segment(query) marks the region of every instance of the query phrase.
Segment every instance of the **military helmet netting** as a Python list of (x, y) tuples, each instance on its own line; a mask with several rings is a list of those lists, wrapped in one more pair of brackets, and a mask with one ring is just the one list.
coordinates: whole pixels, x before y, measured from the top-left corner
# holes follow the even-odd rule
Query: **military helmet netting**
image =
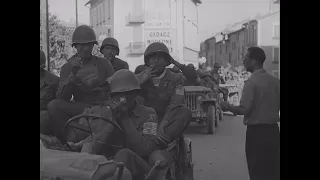
[(135, 90), (140, 90), (140, 85), (139, 81), (134, 73), (127, 69), (123, 69), (116, 72), (115, 72), (110, 81), (111, 93), (124, 92)]
[[(169, 52), (169, 51), (168, 47), (164, 44), (159, 42), (155, 42), (151, 44), (146, 48), (144, 55), (144, 60), (145, 64), (147, 64), (146, 62), (147, 58), (146, 58), (147, 56), (157, 52), (161, 52), (166, 54), (170, 58), (172, 58)], [(168, 65), (171, 63), (167, 62), (169, 63)]]
[(78, 26), (74, 31), (72, 37), (72, 46), (74, 46), (76, 44), (93, 43), (98, 44), (98, 43), (96, 39), (96, 35), (93, 29), (90, 27), (86, 25), (80, 25), (82, 26)]
[(117, 54), (115, 55), (119, 55), (120, 52), (119, 45), (118, 41), (114, 38), (110, 37), (108, 37), (103, 40), (100, 50), (100, 53), (103, 53), (101, 52), (104, 46), (107, 45), (111, 45), (116, 47), (117, 49)]
[(40, 68), (43, 67), (46, 63), (46, 57), (44, 51), (43, 52), (40, 48)]

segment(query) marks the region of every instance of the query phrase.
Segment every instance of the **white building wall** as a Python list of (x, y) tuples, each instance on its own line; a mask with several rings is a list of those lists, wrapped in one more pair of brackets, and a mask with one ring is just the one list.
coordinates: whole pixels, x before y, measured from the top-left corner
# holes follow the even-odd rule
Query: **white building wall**
[(143, 58), (142, 54), (138, 55), (134, 55), (130, 54), (130, 43), (143, 41), (143, 24), (128, 24), (129, 13), (136, 15), (143, 12), (144, 6), (144, 0), (114, 0), (114, 37), (118, 40), (120, 48), (120, 53), (119, 58), (126, 61), (129, 65), (130, 70), (134, 71), (137, 66), (143, 64)]
[[(102, 31), (107, 31), (107, 28), (111, 29), (111, 35), (118, 40), (120, 48), (120, 58), (128, 62), (130, 70), (134, 70), (139, 65), (143, 64), (143, 54), (134, 54), (130, 53), (130, 43), (137, 42), (139, 43), (144, 42), (145, 46), (154, 41), (160, 41), (165, 43), (168, 47), (173, 58), (182, 63), (193, 63), (197, 68), (198, 64), (197, 61), (200, 44), (197, 27), (197, 6), (190, 0), (104, 0), (104, 2), (110, 1), (110, 11), (111, 17), (106, 28), (99, 30)], [(136, 15), (145, 14), (145, 23), (128, 24), (129, 13)], [(108, 12), (104, 13), (107, 15)]]
[(267, 17), (258, 21), (258, 35), (259, 39), (258, 44), (260, 46), (279, 46), (280, 42), (280, 40), (275, 37), (275, 26), (277, 26), (277, 24), (280, 28), (280, 12), (277, 13), (269, 17)]

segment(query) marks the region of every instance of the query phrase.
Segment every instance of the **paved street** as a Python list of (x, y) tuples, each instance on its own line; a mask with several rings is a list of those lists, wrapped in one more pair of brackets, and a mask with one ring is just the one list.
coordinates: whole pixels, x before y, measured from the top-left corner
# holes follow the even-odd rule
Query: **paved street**
[(245, 138), (245, 127), (242, 123), (242, 117), (237, 117), (224, 115), (224, 120), (220, 122), (220, 126), (217, 131), (215, 135), (208, 135), (204, 133), (204, 129), (199, 125), (192, 124), (185, 136), (192, 139), (193, 155), (193, 160), (195, 164), (195, 180), (247, 180), (249, 179), (245, 156), (244, 148)]

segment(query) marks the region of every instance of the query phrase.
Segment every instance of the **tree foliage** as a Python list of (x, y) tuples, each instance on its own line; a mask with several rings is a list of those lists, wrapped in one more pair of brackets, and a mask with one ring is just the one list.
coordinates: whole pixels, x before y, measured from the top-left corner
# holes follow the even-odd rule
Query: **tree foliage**
[[(71, 47), (71, 43), (72, 33), (74, 29), (72, 28), (65, 27), (65, 26), (61, 24), (57, 17), (57, 16), (49, 14), (49, 42), (50, 50), (49, 54), (50, 58), (50, 69), (54, 74), (58, 75), (63, 64), (65, 64), (67, 59), (75, 53), (75, 49)], [(41, 42), (41, 19), (40, 21), (40, 44)], [(40, 46), (41, 48), (41, 43)]]
[[(60, 70), (63, 64), (65, 64), (68, 58), (69, 58), (76, 53), (76, 50), (71, 46), (72, 40), (72, 34), (74, 30), (74, 28), (67, 27), (63, 25), (55, 15), (49, 14), (49, 40), (50, 52), (49, 51), (50, 58), (50, 71), (59, 76)], [(95, 46), (93, 50), (93, 55), (100, 56), (98, 57), (103, 57), (102, 55), (99, 51), (100, 47), (99, 46)], [(41, 47), (41, 19), (40, 21), (40, 49)]]

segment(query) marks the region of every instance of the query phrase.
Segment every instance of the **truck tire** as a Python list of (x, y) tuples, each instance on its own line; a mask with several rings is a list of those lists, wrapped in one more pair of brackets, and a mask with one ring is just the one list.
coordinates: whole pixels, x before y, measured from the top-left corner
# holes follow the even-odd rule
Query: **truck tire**
[(215, 115), (216, 117), (215, 109), (214, 105), (210, 105), (207, 110), (207, 133), (210, 134), (214, 134), (216, 130), (215, 125)]

